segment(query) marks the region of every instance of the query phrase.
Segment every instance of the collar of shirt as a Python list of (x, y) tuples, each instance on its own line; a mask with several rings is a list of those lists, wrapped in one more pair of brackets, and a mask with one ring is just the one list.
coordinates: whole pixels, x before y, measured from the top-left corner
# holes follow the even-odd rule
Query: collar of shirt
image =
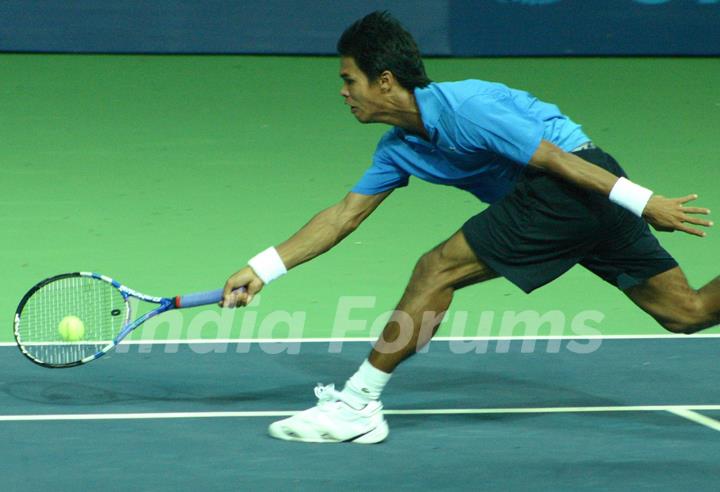
[(437, 124), (443, 110), (442, 103), (433, 92), (432, 87), (433, 83), (423, 88), (415, 88), (414, 93), (416, 103), (420, 112), (421, 118), (431, 141), (435, 141), (437, 134)]
[(437, 124), (442, 110), (442, 106), (440, 102), (432, 92), (429, 86), (422, 88), (415, 88), (414, 93), (416, 103), (420, 112), (422, 122), (429, 137), (429, 141), (406, 131), (398, 127), (396, 129), (398, 136), (415, 147), (419, 147), (433, 152), (437, 144), (438, 135)]

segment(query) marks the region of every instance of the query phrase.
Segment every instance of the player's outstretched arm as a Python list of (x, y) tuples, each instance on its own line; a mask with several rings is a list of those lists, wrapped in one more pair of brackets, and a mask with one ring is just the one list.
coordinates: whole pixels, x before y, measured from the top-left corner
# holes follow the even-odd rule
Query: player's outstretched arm
[(636, 214), (645, 218), (657, 231), (680, 231), (701, 237), (707, 234), (692, 225), (708, 227), (714, 224), (710, 221), (699, 218), (694, 215), (706, 215), (710, 213), (709, 209), (698, 207), (686, 207), (685, 204), (697, 198), (694, 194), (679, 198), (666, 198), (631, 182), (625, 178), (619, 178), (606, 170), (570, 153), (564, 151), (550, 142), (543, 140), (531, 159), (530, 165), (556, 175), (580, 187), (606, 195), (609, 199)]
[(359, 226), (380, 204), (392, 192), (388, 191), (374, 195), (366, 195), (350, 192), (340, 202), (320, 212), (288, 239), (275, 248), (270, 248), (250, 260), (247, 266), (230, 276), (225, 285), (223, 299), (220, 304), (226, 307), (232, 307), (248, 304), (257, 293), (270, 281), (285, 272), (324, 253), (339, 243)]

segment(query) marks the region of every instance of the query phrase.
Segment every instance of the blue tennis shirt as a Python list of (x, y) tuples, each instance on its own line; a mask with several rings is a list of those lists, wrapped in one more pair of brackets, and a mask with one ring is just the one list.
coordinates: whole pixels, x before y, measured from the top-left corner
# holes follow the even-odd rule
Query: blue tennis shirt
[(372, 164), (352, 190), (357, 193), (372, 195), (407, 185), (411, 175), (429, 182), (453, 186), (470, 192), (484, 202), (493, 203), (509, 192), (543, 139), (551, 142), (568, 152), (590, 140), (576, 123), (560, 112), (558, 106), (540, 101), (527, 92), (511, 89), (502, 84), (476, 80), (455, 82), (432, 83), (426, 87), (415, 89), (414, 94), (429, 141), (394, 127), (381, 138), (374, 154)]

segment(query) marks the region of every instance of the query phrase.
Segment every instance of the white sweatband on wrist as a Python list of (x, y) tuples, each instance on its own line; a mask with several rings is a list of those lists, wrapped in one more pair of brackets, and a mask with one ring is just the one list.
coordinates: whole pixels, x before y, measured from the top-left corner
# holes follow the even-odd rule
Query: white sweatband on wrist
[(256, 255), (248, 261), (248, 264), (259, 278), (266, 284), (267, 284), (287, 273), (287, 270), (278, 252), (273, 246)]
[(653, 194), (652, 191), (629, 180), (621, 176), (613, 187), (609, 195), (610, 201), (617, 204), (633, 213), (639, 217), (641, 217), (644, 209)]

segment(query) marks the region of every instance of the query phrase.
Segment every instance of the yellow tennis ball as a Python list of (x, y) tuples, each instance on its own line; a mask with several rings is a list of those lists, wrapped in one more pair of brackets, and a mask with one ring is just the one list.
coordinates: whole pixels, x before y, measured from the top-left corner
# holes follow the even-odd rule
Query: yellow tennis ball
[(68, 341), (79, 341), (84, 337), (85, 329), (83, 322), (80, 318), (71, 315), (63, 318), (58, 325), (58, 331), (63, 340)]

